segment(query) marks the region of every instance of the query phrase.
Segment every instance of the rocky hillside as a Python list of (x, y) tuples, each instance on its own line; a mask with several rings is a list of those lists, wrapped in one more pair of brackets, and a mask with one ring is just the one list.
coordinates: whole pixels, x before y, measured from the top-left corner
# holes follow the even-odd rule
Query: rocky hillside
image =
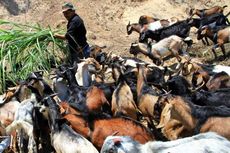
[[(137, 41), (138, 36), (136, 33), (129, 36), (126, 35), (126, 25), (129, 21), (133, 22), (137, 22), (139, 17), (140, 16), (145, 14), (159, 18), (169, 18), (175, 16), (180, 19), (184, 19), (188, 16), (187, 13), (190, 8), (193, 7), (202, 9), (211, 7), (215, 5), (228, 5), (224, 12), (225, 14), (230, 11), (230, 0), (92, 0), (82, 0), (80, 1), (70, 0), (77, 7), (77, 12), (84, 20), (88, 30), (88, 40), (90, 44), (106, 45), (107, 46), (106, 50), (113, 50), (114, 52), (122, 55), (127, 53), (131, 42)], [(2, 19), (29, 24), (34, 23), (38, 23), (43, 26), (49, 26), (55, 29), (65, 29), (66, 21), (61, 12), (61, 5), (66, 1), (62, 0), (58, 1), (54, 0), (0, 0), (0, 18)], [(201, 43), (194, 40), (196, 44), (194, 45), (196, 50), (202, 46), (199, 51), (204, 52), (201, 50), (210, 50), (209, 47), (204, 47)], [(195, 31), (192, 29), (191, 35), (193, 36)], [(229, 65), (229, 62), (224, 61), (225, 64)]]

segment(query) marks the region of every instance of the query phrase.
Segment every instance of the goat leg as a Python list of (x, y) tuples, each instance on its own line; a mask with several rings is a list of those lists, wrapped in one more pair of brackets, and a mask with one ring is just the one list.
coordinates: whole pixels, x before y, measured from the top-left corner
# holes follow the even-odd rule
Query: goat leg
[(219, 45), (221, 49), (224, 56), (224, 58), (226, 58), (226, 54), (224, 45), (222, 44), (223, 45)]
[(206, 43), (204, 39), (203, 38), (201, 39), (203, 44), (206, 45)]
[[(207, 37), (205, 37), (206, 44), (209, 46), (210, 45)], [(203, 40), (203, 39), (202, 38), (202, 40)]]
[(212, 51), (214, 55), (214, 58), (217, 59), (217, 55), (215, 51), (215, 50), (218, 46), (218, 44), (217, 44), (213, 46)]

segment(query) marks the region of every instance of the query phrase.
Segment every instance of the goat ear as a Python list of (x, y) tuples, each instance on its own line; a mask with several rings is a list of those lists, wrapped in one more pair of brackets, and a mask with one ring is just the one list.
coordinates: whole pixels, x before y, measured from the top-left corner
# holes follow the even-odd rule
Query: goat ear
[(188, 64), (187, 68), (188, 66), (188, 71), (190, 74), (193, 67), (193, 65), (192, 64)]

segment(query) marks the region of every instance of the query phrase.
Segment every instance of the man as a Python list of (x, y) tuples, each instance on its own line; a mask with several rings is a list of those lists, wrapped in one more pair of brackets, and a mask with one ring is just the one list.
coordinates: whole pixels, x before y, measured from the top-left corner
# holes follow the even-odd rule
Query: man
[(68, 21), (67, 27), (67, 31), (65, 35), (55, 34), (54, 37), (60, 39), (69, 41), (68, 42), (68, 46), (70, 53), (70, 57), (71, 63), (78, 62), (79, 62), (79, 59), (85, 58), (89, 57), (90, 52), (90, 48), (87, 42), (86, 34), (87, 32), (83, 21), (78, 14), (76, 14), (74, 5), (73, 4), (68, 2), (69, 3), (64, 3), (64, 5), (62, 7), (62, 12), (65, 17)]

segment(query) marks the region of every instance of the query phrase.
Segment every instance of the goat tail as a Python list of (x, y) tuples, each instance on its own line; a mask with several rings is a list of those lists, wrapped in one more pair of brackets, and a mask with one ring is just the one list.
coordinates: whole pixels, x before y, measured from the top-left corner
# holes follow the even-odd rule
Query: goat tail
[(224, 5), (222, 8), (229, 7), (226, 5)]

